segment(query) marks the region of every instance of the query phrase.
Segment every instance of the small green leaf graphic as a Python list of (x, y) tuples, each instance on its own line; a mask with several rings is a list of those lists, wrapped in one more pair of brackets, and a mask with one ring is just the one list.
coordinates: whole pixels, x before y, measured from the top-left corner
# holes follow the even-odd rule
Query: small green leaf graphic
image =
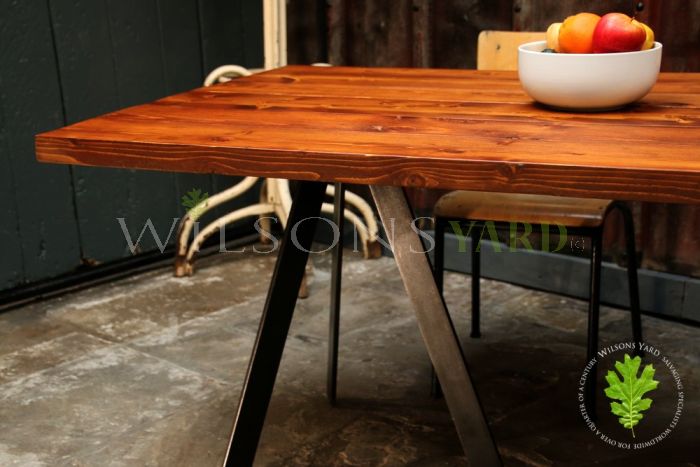
[(635, 437), (634, 428), (643, 417), (641, 412), (649, 409), (653, 400), (649, 398), (642, 398), (646, 393), (657, 388), (659, 382), (653, 379), (655, 370), (651, 364), (645, 366), (639, 378), (637, 376), (642, 359), (638, 356), (633, 359), (625, 353), (624, 362), (615, 362), (615, 367), (624, 380), (621, 381), (617, 373), (609, 370), (605, 378), (609, 385), (605, 390), (606, 397), (619, 401), (610, 403), (611, 412), (619, 417), (619, 422), (626, 428), (631, 430), (633, 438)]
[(199, 216), (201, 216), (204, 206), (197, 206), (201, 203), (207, 200), (209, 196), (208, 192), (203, 194), (201, 189), (193, 189), (188, 191), (186, 195), (182, 197), (182, 206), (188, 209), (188, 213), (191, 218), (196, 221)]

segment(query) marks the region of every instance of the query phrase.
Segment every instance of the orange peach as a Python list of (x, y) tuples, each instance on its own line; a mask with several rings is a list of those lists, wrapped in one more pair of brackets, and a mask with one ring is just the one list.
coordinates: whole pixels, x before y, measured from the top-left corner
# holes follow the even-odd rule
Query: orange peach
[(560, 28), (558, 40), (559, 42), (560, 52), (585, 54), (593, 52), (593, 33), (600, 19), (598, 15), (584, 12), (569, 17), (565, 19)]

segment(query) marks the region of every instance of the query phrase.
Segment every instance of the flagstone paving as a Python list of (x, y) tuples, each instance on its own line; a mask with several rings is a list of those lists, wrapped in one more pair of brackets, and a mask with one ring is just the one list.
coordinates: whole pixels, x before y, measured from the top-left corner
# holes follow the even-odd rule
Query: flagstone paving
[[(176, 280), (168, 269), (156, 271), (0, 314), (0, 466), (217, 466), (222, 462), (275, 256), (248, 251), (200, 259), (195, 276)], [(430, 366), (408, 301), (392, 259), (365, 260), (347, 251), (343, 285), (338, 406), (332, 409), (325, 400), (330, 256), (314, 255), (309, 298), (298, 303), (256, 461), (259, 466), (405, 465), (426, 466), (467, 465), (443, 400), (430, 399)], [(446, 279), (446, 297), (479, 393), (506, 466), (583, 465), (700, 465), (697, 447), (700, 418), (700, 328), (644, 316), (645, 340), (661, 350), (677, 368), (686, 394), (681, 420), (669, 436), (657, 445), (637, 451), (609, 446), (587, 427), (579, 412), (578, 383), (585, 364), (586, 302), (487, 280), (482, 283), (482, 339), (468, 338), (469, 277), (448, 272)], [(660, 388), (649, 396), (655, 401), (636, 431), (639, 442), (663, 431), (673, 417), (678, 400), (671, 375), (656, 365)], [(631, 339), (627, 311), (603, 307), (601, 318), (601, 346), (607, 346)], [(599, 427), (616, 440), (635, 441), (610, 413), (602, 392), (598, 402)]]

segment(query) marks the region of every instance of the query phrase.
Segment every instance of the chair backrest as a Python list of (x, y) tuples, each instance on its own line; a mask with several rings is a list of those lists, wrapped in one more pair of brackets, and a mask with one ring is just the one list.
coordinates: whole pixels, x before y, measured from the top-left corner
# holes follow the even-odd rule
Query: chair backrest
[(238, 77), (249, 76), (254, 73), (244, 67), (237, 65), (223, 65), (213, 70), (205, 79), (204, 86), (208, 87), (216, 83), (221, 83), (229, 81)]
[(482, 70), (517, 70), (518, 56), (518, 47), (525, 43), (534, 41), (545, 40), (546, 36), (544, 32), (524, 32), (502, 31), (493, 31), (485, 30), (480, 33), (478, 37), (477, 69)]

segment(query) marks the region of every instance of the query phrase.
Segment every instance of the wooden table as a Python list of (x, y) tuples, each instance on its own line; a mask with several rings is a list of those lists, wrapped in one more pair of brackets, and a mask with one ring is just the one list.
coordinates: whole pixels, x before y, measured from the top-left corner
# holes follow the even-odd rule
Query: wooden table
[(412, 301), (425, 344), (440, 381), (466, 455), (473, 466), (499, 465), (500, 459), (481, 410), (452, 324), (434, 282), (427, 255), (412, 253), (423, 249), (419, 237), (411, 228), (412, 216), (401, 187), (480, 190), (683, 203), (700, 203), (700, 74), (663, 74), (652, 93), (640, 103), (623, 111), (598, 114), (575, 114), (551, 111), (537, 106), (522, 91), (515, 73), (418, 69), (325, 68), (290, 66), (209, 88), (199, 89), (109, 114), (36, 136), (37, 159), (44, 162), (171, 171), (263, 176), (301, 180), (288, 225), (298, 225), (294, 247), (291, 228), (285, 233), (244, 387), (226, 461), (228, 466), (252, 464), (291, 319), (310, 246), (327, 182), (343, 182), (370, 185), (384, 225), (395, 225), (392, 247), (405, 287)]

